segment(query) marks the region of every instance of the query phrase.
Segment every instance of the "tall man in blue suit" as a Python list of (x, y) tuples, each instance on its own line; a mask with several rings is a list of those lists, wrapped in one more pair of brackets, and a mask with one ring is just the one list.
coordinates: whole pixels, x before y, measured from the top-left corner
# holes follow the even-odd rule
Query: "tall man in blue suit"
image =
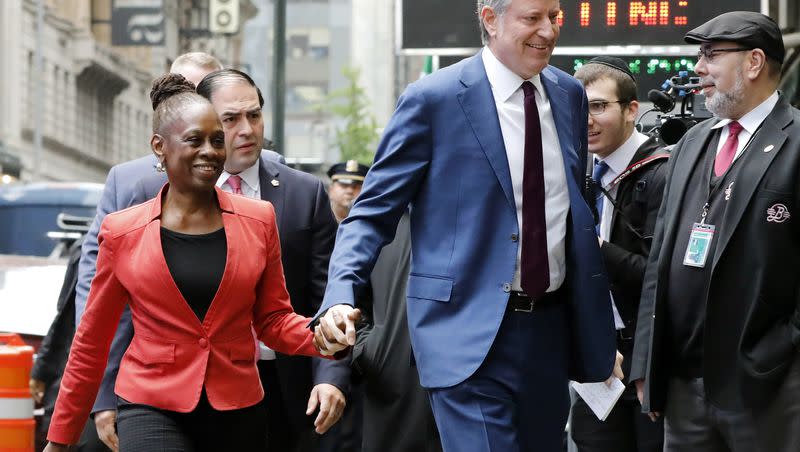
[(333, 353), (354, 342), (354, 299), (366, 283), (381, 248), (392, 239), (399, 219), (410, 204), (412, 264), (407, 290), (410, 337), (422, 385), (427, 388), (445, 451), (559, 451), (569, 408), (568, 380), (602, 381), (622, 371), (615, 367), (615, 337), (611, 306), (592, 216), (580, 192), (587, 151), (587, 100), (580, 82), (548, 65), (558, 34), (559, 0), (480, 0), (477, 8), (486, 47), (478, 54), (410, 85), (398, 102), (355, 206), (340, 226), (329, 270), (329, 278), (315, 339)]

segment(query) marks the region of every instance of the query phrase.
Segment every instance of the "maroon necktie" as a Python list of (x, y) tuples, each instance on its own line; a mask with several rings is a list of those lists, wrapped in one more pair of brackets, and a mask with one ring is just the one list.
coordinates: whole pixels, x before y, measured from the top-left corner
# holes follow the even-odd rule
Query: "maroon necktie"
[(540, 120), (535, 98), (536, 89), (531, 82), (525, 81), (522, 85), (524, 94), (525, 130), (523, 179), (523, 192), (521, 256), (521, 287), (529, 296), (536, 298), (542, 296), (550, 285), (550, 274), (548, 260), (545, 211), (545, 195), (543, 175), (543, 156)]
[(730, 166), (733, 161), (737, 151), (738, 145), (738, 135), (744, 129), (737, 121), (733, 121), (728, 124), (729, 130), (729, 134), (722, 148), (716, 157), (714, 167), (714, 173), (716, 177), (722, 176)]

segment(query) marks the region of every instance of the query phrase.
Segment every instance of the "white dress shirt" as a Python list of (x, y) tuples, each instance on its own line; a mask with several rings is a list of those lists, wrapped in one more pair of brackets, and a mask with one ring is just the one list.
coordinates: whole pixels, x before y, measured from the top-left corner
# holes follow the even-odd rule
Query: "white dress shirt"
[[(256, 199), (261, 199), (260, 192), (259, 165), (260, 160), (257, 160), (255, 164), (237, 174), (239, 175), (242, 181), (241, 188), (243, 195), (249, 198)], [(226, 171), (223, 171), (216, 184), (218, 187), (227, 192), (232, 192), (232, 188), (227, 182), (231, 174)]]
[[(535, 97), (541, 124), (544, 175), (546, 232), (550, 278), (548, 293), (558, 289), (564, 281), (566, 272), (565, 253), (566, 223), (570, 205), (564, 162), (550, 103), (539, 76), (535, 75), (530, 81), (536, 89)], [(521, 230), (522, 219), (523, 177), (525, 126), (524, 95), (521, 86), (524, 80), (501, 63), (492, 53), (488, 47), (483, 47), (482, 58), (495, 102), (508, 161), (516, 208), (517, 220)], [(512, 290), (521, 290), (520, 273), (521, 245), (518, 250), (512, 286)]]
[[(738, 144), (737, 151), (734, 157), (734, 162), (742, 154), (753, 135), (757, 130), (776, 105), (779, 99), (779, 95), (776, 90), (772, 95), (737, 121), (743, 128), (738, 137)], [(723, 128), (717, 148), (716, 152), (719, 153), (728, 137), (729, 133), (729, 129), (728, 124), (733, 121), (729, 119), (723, 119), (716, 124), (711, 129)]]
[[(242, 181), (241, 185), (242, 195), (254, 199), (261, 199), (260, 192), (259, 165), (259, 159), (255, 164), (239, 173), (238, 174)], [(274, 351), (269, 348), (263, 343), (259, 341), (259, 360), (272, 360), (276, 359), (276, 355)], [(216, 184), (222, 190), (230, 193), (233, 189), (230, 185), (226, 183), (231, 174), (224, 170)]]
[[(616, 199), (618, 185), (613, 187), (609, 190), (608, 185), (627, 169), (638, 149), (648, 140), (647, 136), (634, 130), (630, 137), (616, 150), (605, 158), (599, 160), (604, 162), (608, 165), (608, 169), (600, 181), (601, 185), (608, 191), (612, 198)], [(603, 209), (600, 213), (600, 237), (605, 241), (609, 241), (612, 227), (613, 227), (613, 217), (614, 209), (613, 204), (606, 199), (603, 204)], [(613, 293), (611, 295), (613, 315), (616, 329), (620, 330), (625, 328), (625, 324), (621, 317), (615, 304)]]

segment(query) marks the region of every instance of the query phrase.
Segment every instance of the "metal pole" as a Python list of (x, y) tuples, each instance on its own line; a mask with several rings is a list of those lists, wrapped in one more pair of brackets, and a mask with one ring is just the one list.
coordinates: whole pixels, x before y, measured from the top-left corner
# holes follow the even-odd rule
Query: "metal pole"
[(37, 0), (35, 60), (35, 76), (33, 111), (32, 117), (34, 122), (32, 125), (33, 133), (33, 151), (32, 180), (37, 181), (43, 179), (41, 161), (43, 149), (42, 139), (43, 115), (44, 104), (43, 87), (44, 60), (43, 56), (44, 22), (44, 15), (45, 9), (44, 0)]
[(274, 50), (273, 73), (273, 124), (272, 139), (274, 143), (274, 150), (281, 154), (285, 154), (284, 149), (284, 130), (285, 108), (285, 71), (286, 49), (286, 0), (275, 0), (274, 15)]

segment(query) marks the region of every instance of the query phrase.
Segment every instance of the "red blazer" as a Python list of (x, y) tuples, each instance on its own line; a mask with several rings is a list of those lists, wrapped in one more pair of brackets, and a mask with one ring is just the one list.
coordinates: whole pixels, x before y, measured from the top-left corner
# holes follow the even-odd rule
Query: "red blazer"
[(165, 189), (156, 198), (142, 204), (108, 215), (100, 228), (97, 272), (92, 284), (85, 313), (77, 329), (50, 426), (48, 440), (72, 445), (77, 442), (96, 396), (105, 368), (109, 349), (125, 303), (130, 305), (134, 328), (133, 339), (121, 362), (115, 392), (125, 400), (178, 412), (190, 412), (196, 407), (204, 385), (211, 405), (218, 410), (231, 410), (255, 405), (264, 395), (256, 366), (254, 332), (269, 347), (283, 354), (318, 356), (312, 342), (313, 332), (306, 327), (310, 320), (293, 312), (285, 285), (274, 211), (271, 204), (216, 190), (227, 240), (227, 261), (219, 288), (201, 324), (171, 278), (162, 250), (160, 236), (161, 197)]

